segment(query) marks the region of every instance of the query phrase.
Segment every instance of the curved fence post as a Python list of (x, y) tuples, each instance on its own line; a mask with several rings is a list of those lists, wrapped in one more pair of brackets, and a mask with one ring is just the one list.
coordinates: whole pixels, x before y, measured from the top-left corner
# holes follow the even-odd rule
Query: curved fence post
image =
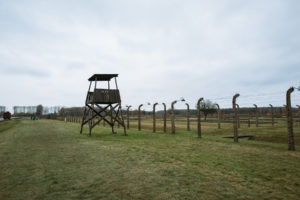
[(154, 103), (156, 104), (153, 104), (153, 133), (157, 132), (156, 131), (156, 109), (155, 108), (157, 104), (158, 106), (158, 103)]
[(178, 102), (176, 100), (171, 103), (172, 117), (172, 134), (175, 134), (175, 117), (174, 104)]
[(293, 129), (293, 119), (291, 105), (291, 100), (290, 98), (291, 94), (294, 90), (294, 88), (292, 87), (288, 89), (286, 95), (286, 106), (287, 112), (286, 110), (287, 116), (288, 132), (288, 150), (293, 151), (295, 150), (294, 138)]
[(271, 108), (271, 121), (273, 127), (274, 125), (274, 109), (272, 105), (270, 104), (269, 104)]
[(233, 97), (232, 103), (234, 114), (233, 124), (234, 132), (234, 142), (238, 142), (238, 131), (237, 122), (237, 118), (236, 99), (240, 96), (239, 94), (235, 94)]
[(127, 129), (131, 128), (130, 127), (130, 121), (129, 114), (129, 110), (131, 106), (130, 104), (128, 107), (127, 105)]
[(190, 131), (190, 107), (188, 103), (185, 103), (187, 107), (186, 118), (187, 116), (187, 131)]
[(201, 126), (201, 115), (200, 104), (203, 99), (204, 98), (200, 98), (197, 103), (197, 130), (198, 138), (201, 138), (202, 137)]
[(138, 128), (139, 132), (141, 129), (141, 108), (143, 105), (144, 104), (140, 104), (138, 108)]
[(218, 117), (217, 115), (218, 125), (218, 129), (222, 128), (221, 127), (220, 122), (220, 108), (219, 104), (215, 104), (217, 107), (217, 113)]
[(237, 108), (237, 123), (239, 129), (240, 127), (240, 109), (239, 104), (236, 104)]
[(256, 104), (253, 104), (255, 108), (256, 114), (255, 112), (256, 120), (256, 126), (257, 128), (259, 123), (258, 120), (258, 108)]
[(164, 103), (161, 104), (164, 106), (164, 110), (163, 123), (163, 130), (165, 134), (166, 132), (166, 128), (167, 130), (166, 125), (166, 119), (167, 117), (166, 104)]

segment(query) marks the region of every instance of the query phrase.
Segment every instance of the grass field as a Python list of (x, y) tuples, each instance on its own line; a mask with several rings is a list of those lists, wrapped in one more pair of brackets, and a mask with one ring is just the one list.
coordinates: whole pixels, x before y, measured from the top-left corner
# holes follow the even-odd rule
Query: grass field
[[(165, 134), (160, 131), (154, 133), (150, 130), (136, 131), (134, 123), (128, 132), (129, 136), (122, 136), (122, 130), (117, 130), (118, 134), (112, 136), (110, 128), (96, 127), (91, 137), (87, 136), (87, 127), (83, 135), (79, 135), (79, 124), (50, 120), (31, 121), (27, 120), (18, 120), (0, 125), (0, 199), (107, 199), (300, 199), (300, 126), (295, 124), (296, 152), (287, 151), (287, 136), (285, 123), (276, 124), (275, 129), (268, 124), (258, 128), (252, 126), (249, 130), (244, 123), (239, 131), (241, 135), (251, 134), (255, 136), (255, 140), (249, 141), (242, 140), (236, 145), (232, 139), (225, 139), (221, 136), (232, 135), (232, 124), (222, 124), (222, 130), (216, 129), (216, 124), (208, 123), (203, 123), (203, 139), (197, 139), (194, 124), (191, 132), (184, 131), (184, 123), (176, 125), (178, 129), (175, 135)], [(144, 127), (152, 127), (150, 122), (144, 124)]]

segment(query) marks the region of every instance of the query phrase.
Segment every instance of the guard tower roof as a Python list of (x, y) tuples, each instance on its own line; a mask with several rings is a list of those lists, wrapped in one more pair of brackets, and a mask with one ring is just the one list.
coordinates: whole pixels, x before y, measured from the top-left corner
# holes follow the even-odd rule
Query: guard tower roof
[(112, 78), (117, 77), (118, 77), (118, 74), (95, 74), (87, 80), (92, 81), (97, 81), (95, 80), (100, 81), (110, 81)]

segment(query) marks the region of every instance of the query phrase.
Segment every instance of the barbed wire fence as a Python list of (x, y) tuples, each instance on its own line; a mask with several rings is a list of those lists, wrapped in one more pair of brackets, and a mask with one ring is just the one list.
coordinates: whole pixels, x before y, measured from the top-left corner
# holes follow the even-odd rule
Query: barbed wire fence
[[(242, 93), (238, 99), (238, 105), (237, 114), (238, 120), (235, 120), (234, 114), (234, 109), (232, 106), (232, 96), (212, 97), (204, 98), (204, 100), (208, 99), (220, 107), (220, 112), (215, 108), (215, 113), (211, 114), (207, 120), (203, 121), (207, 123), (233, 123), (235, 122), (248, 125), (248, 127), (255, 123), (258, 125), (268, 124), (272, 124), (272, 126), (277, 123), (282, 122), (287, 120), (287, 116), (291, 116), (293, 121), (300, 123), (300, 96), (300, 92), (296, 92), (292, 93), (290, 108), (291, 115), (288, 114), (287, 99), (287, 93), (282, 91), (278, 92), (250, 93), (244, 95)], [(179, 124), (188, 123), (187, 125), (178, 127), (179, 130), (185, 130), (190, 131), (192, 126), (194, 127), (198, 120), (196, 102), (190, 102), (183, 98), (181, 100), (177, 100), (179, 104), (176, 104), (174, 109), (171, 109), (171, 102), (155, 102), (144, 104), (145, 105), (142, 110), (138, 110), (140, 106), (131, 106), (123, 107), (122, 113), (127, 122), (128, 128), (137, 128), (138, 130), (147, 129), (152, 129), (156, 133), (157, 127), (164, 129), (165, 133), (167, 128), (169, 133), (172, 129), (172, 134), (175, 134), (175, 122)], [(84, 107), (43, 106), (43, 115), (50, 119), (57, 119), (69, 122), (81, 123)], [(33, 114), (36, 112), (37, 106), (13, 106), (14, 114)], [(164, 103), (167, 105), (165, 110), (156, 109), (161, 108)], [(188, 115), (186, 104), (192, 105), (190, 106)], [(159, 106), (152, 110), (154, 103)], [(257, 105), (258, 109), (253, 106), (253, 103)], [(3, 109), (4, 105), (0, 109), (0, 114)], [(255, 115), (257, 116), (255, 122), (254, 119)], [(167, 122), (167, 126), (162, 126)], [(180, 101), (184, 101), (184, 103), (180, 103)]]

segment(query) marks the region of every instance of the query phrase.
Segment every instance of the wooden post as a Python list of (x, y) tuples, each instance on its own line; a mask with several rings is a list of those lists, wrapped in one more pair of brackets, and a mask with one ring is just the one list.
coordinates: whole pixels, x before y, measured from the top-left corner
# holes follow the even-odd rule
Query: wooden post
[(138, 108), (138, 128), (139, 132), (141, 129), (141, 108), (143, 105), (144, 104), (140, 104)]
[(291, 100), (290, 98), (291, 94), (294, 90), (294, 88), (292, 87), (288, 89), (286, 95), (286, 107), (287, 111), (286, 112), (287, 116), (288, 132), (288, 150), (293, 151), (295, 150), (294, 138), (293, 129), (293, 119), (291, 105)]
[(220, 108), (219, 104), (216, 104), (217, 108), (217, 115), (218, 125), (218, 129), (222, 128), (221, 127), (220, 122)]
[(259, 123), (258, 120), (258, 108), (256, 104), (253, 104), (255, 108), (256, 114), (255, 113), (256, 117), (256, 126), (257, 128)]
[(166, 119), (167, 117), (166, 104), (164, 103), (161, 104), (164, 106), (164, 111), (163, 122), (164, 126), (163, 124), (163, 130), (165, 134), (166, 132)]
[(171, 105), (171, 109), (172, 113), (171, 124), (172, 122), (171, 127), (172, 129), (171, 130), (172, 134), (175, 134), (175, 117), (174, 104), (178, 102), (176, 100), (172, 102)]
[(156, 108), (155, 110), (156, 106), (157, 104), (158, 106), (158, 103), (154, 103), (156, 104), (153, 104), (153, 133), (157, 132), (156, 131)]
[(129, 110), (131, 106), (130, 104), (128, 107), (127, 105), (127, 129), (131, 128), (130, 127), (130, 119), (129, 116), (130, 118), (129, 114)]
[(236, 104), (237, 108), (237, 123), (239, 129), (240, 127), (240, 108), (238, 104)]
[(186, 118), (187, 116), (187, 131), (190, 131), (190, 108), (188, 103), (185, 103), (187, 107)]
[(272, 119), (271, 123), (272, 121), (272, 126), (274, 126), (274, 109), (272, 105), (270, 104), (269, 104), (271, 108), (271, 121)]
[(238, 130), (237, 123), (237, 119), (238, 115), (237, 117), (236, 99), (240, 96), (239, 94), (235, 94), (233, 97), (232, 103), (234, 114), (233, 124), (234, 132), (234, 142), (238, 142)]
[(198, 138), (201, 138), (202, 137), (201, 128), (201, 115), (200, 104), (203, 99), (204, 98), (200, 98), (197, 103), (197, 128)]

